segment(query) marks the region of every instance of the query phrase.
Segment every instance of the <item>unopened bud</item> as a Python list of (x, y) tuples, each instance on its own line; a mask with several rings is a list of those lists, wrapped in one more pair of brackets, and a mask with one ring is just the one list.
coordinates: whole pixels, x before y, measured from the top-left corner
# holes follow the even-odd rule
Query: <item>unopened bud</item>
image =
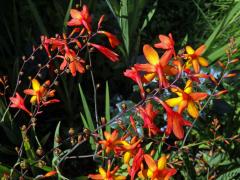
[(39, 160), (37, 164), (37, 165), (39, 168), (43, 168), (46, 164), (46, 162), (42, 160)]
[(36, 149), (36, 154), (40, 156), (43, 156), (44, 152), (42, 147), (38, 147), (37, 151)]
[(31, 56), (31, 60), (34, 60), (36, 58), (33, 56)]
[(75, 132), (76, 131), (72, 128), (70, 128), (68, 132), (70, 136), (73, 136)]
[(20, 167), (22, 170), (26, 170), (28, 167), (28, 165), (26, 161), (25, 160), (20, 162)]

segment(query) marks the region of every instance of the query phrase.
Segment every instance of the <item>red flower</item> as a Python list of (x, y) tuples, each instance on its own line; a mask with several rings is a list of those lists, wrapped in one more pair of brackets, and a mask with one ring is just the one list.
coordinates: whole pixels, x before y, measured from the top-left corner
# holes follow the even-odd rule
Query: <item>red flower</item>
[(139, 148), (139, 149), (133, 160), (132, 166), (130, 170), (129, 171), (130, 177), (131, 175), (131, 180), (133, 180), (135, 175), (140, 168), (141, 166), (142, 160), (143, 162), (143, 157), (144, 153), (142, 149), (143, 148)]
[(170, 60), (172, 55), (170, 51), (166, 51), (160, 59), (159, 58), (158, 54), (150, 45), (146, 44), (143, 48), (143, 52), (145, 57), (149, 63), (147, 64), (136, 64), (133, 66), (137, 69), (135, 70), (146, 72), (146, 73), (144, 76), (144, 80), (145, 82), (149, 82), (157, 75), (159, 79), (159, 86), (164, 88), (169, 86), (169, 84), (166, 78), (166, 75), (175, 75), (179, 72), (178, 71), (175, 67), (168, 65), (168, 63)]
[(49, 51), (49, 46), (51, 46), (51, 49), (50, 50), (52, 51), (58, 48), (58, 49), (62, 49), (66, 43), (66, 40), (59, 38), (61, 37), (53, 38), (49, 38), (46, 36), (41, 36), (41, 40), (42, 44), (46, 51), (49, 57), (51, 57), (51, 55)]
[(87, 43), (90, 45), (96, 48), (97, 49), (108, 58), (112, 61), (115, 62), (119, 60), (119, 55), (107, 48), (103, 46), (97, 44), (91, 43)]
[(88, 31), (89, 32), (91, 32), (91, 17), (89, 13), (88, 7), (85, 5), (83, 5), (82, 11), (79, 11), (75, 9), (71, 9), (70, 12), (70, 14), (72, 18), (67, 24), (69, 26), (79, 26), (83, 25)]
[(98, 143), (103, 145), (103, 149), (105, 149), (107, 154), (108, 154), (113, 150), (115, 152), (117, 152), (118, 147), (116, 146), (120, 143), (120, 139), (118, 137), (118, 132), (119, 131), (115, 130), (110, 134), (109, 132), (105, 131), (104, 134), (105, 140), (98, 141), (100, 142)]
[(139, 172), (139, 174), (140, 178), (144, 179), (159, 180), (169, 180), (171, 176), (175, 175), (177, 171), (173, 168), (168, 168), (166, 167), (167, 161), (167, 159), (165, 155), (163, 155), (156, 163), (154, 160), (150, 155), (146, 154), (144, 155), (144, 159), (148, 167), (148, 169), (143, 170)]
[(85, 71), (84, 66), (81, 64), (85, 63), (81, 58), (80, 61), (76, 54), (72, 49), (69, 49), (66, 45), (65, 47), (65, 53), (64, 57), (62, 56), (57, 56), (63, 59), (63, 61), (61, 65), (60, 66), (60, 70), (64, 70), (64, 69), (68, 64), (69, 68), (70, 72), (71, 72), (72, 76), (76, 76), (76, 72), (78, 71), (80, 73), (84, 73)]
[(10, 107), (15, 108), (21, 109), (28, 113), (31, 117), (32, 115), (32, 113), (25, 107), (24, 103), (24, 99), (17, 93), (16, 92), (16, 97), (10, 97), (10, 100), (12, 104), (11, 103)]
[(139, 111), (142, 118), (144, 122), (144, 123), (143, 127), (148, 129), (148, 134), (150, 138), (152, 134), (155, 135), (160, 132), (160, 130), (154, 123), (154, 119), (158, 113), (158, 111), (153, 109), (153, 105), (151, 103), (147, 103), (145, 108), (141, 107), (143, 106), (138, 107), (138, 111)]
[(174, 41), (171, 33), (170, 32), (168, 36), (164, 35), (159, 35), (160, 43), (156, 43), (154, 46), (154, 47), (163, 49), (171, 52), (172, 55), (176, 56), (175, 49), (174, 51), (174, 46), (175, 42)]
[(30, 100), (31, 103), (34, 104), (39, 104), (41, 103), (46, 106), (47, 105), (52, 103), (61, 102), (57, 99), (54, 99), (48, 100), (49, 97), (54, 97), (55, 93), (55, 90), (53, 90), (49, 89), (50, 83), (50, 81), (48, 80), (42, 85), (41, 86), (37, 79), (33, 79), (32, 82), (32, 88), (34, 89), (25, 89), (24, 92), (25, 94), (30, 95), (32, 96)]
[(161, 100), (159, 98), (155, 97), (154, 99), (163, 106), (167, 113), (167, 124), (166, 135), (170, 135), (173, 130), (174, 135), (179, 139), (183, 139), (184, 135), (183, 125), (184, 126), (192, 126), (191, 122), (188, 121), (183, 118), (179, 113), (174, 111), (165, 103)]
[(138, 84), (140, 91), (141, 96), (144, 100), (145, 96), (145, 92), (143, 88), (142, 81), (141, 83), (141, 78), (137, 70), (133, 67), (132, 66), (131, 70), (127, 70), (124, 72), (124, 76), (128, 77), (130, 78)]
[(104, 31), (98, 31), (99, 34), (103, 34), (106, 35), (110, 43), (112, 48), (114, 48), (120, 44), (120, 42), (115, 35), (112, 34), (108, 32)]

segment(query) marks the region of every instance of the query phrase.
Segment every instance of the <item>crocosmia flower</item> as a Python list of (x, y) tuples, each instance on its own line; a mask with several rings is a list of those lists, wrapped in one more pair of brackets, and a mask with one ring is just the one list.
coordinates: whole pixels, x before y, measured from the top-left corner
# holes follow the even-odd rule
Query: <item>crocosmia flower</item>
[(154, 47), (163, 49), (164, 50), (170, 51), (174, 56), (176, 56), (175, 49), (174, 51), (174, 46), (175, 42), (174, 41), (171, 33), (170, 32), (168, 36), (164, 35), (159, 35), (159, 37), (160, 43), (158, 43), (154, 44)]
[(190, 80), (188, 80), (184, 89), (184, 90), (181, 89), (177, 87), (170, 88), (172, 89), (170, 90), (178, 95), (178, 97), (169, 99), (165, 101), (170, 107), (178, 106), (178, 113), (181, 114), (186, 107), (190, 116), (194, 117), (192, 118), (197, 118), (199, 115), (199, 113), (195, 103), (199, 103), (200, 100), (204, 100), (208, 95), (207, 93), (201, 92), (192, 92), (192, 81)]
[(127, 70), (124, 72), (124, 76), (131, 78), (133, 81), (137, 83), (140, 90), (141, 97), (144, 99), (145, 97), (145, 93), (142, 82), (139, 72), (133, 67), (132, 68)]
[(161, 58), (159, 58), (158, 54), (151, 46), (147, 44), (148, 45), (144, 45), (143, 50), (144, 55), (146, 59), (149, 63), (147, 64), (135, 64), (134, 67), (135, 67), (137, 71), (142, 71), (147, 73), (144, 76), (144, 82), (151, 82), (156, 75), (158, 76), (159, 80), (159, 86), (162, 87), (167, 87), (170, 85), (169, 84), (166, 78), (166, 75), (174, 75), (178, 73), (178, 70), (173, 66), (168, 65), (172, 55), (172, 52), (168, 51), (165, 52)]
[(107, 48), (101, 45), (96, 44), (92, 43), (89, 43), (87, 44), (94, 47), (103, 54), (109, 59), (113, 62), (115, 62), (119, 60), (119, 55)]
[(76, 72), (82, 73), (81, 74), (85, 72), (85, 69), (83, 65), (86, 62), (83, 60), (78, 58), (75, 52), (76, 51), (74, 51), (66, 46), (65, 47), (65, 52), (64, 56), (58, 56), (58, 57), (63, 59), (63, 61), (60, 66), (60, 70), (64, 70), (67, 65), (68, 65), (70, 71), (72, 75), (72, 76), (76, 76)]
[(145, 108), (141, 106), (138, 107), (138, 110), (144, 122), (143, 128), (147, 128), (148, 130), (148, 134), (150, 138), (153, 135), (159, 134), (160, 130), (156, 125), (154, 122), (154, 120), (158, 113), (158, 111), (154, 109), (152, 104), (151, 103), (147, 103)]
[(126, 178), (125, 176), (115, 175), (117, 171), (119, 168), (117, 165), (111, 172), (110, 168), (111, 170), (111, 164), (109, 160), (108, 165), (107, 170), (106, 170), (101, 167), (99, 167), (99, 174), (91, 174), (87, 177), (94, 180), (125, 180)]
[(30, 100), (31, 103), (34, 104), (38, 104), (42, 103), (43, 105), (47, 105), (51, 103), (55, 103), (60, 101), (58, 99), (54, 99), (48, 100), (49, 97), (53, 97), (55, 94), (55, 90), (51, 90), (48, 88), (50, 84), (50, 81), (48, 80), (42, 85), (41, 86), (37, 79), (33, 79), (32, 82), (32, 88), (34, 89), (25, 89), (24, 92), (25, 94), (30, 95), (32, 96)]
[(168, 137), (172, 132), (173, 132), (175, 136), (179, 139), (183, 139), (184, 135), (184, 131), (183, 126), (192, 126), (191, 122), (188, 121), (183, 118), (182, 115), (177, 112), (173, 111), (166, 103), (159, 99), (160, 98), (155, 97), (154, 99), (163, 106), (167, 113), (167, 127), (165, 132)]
[(120, 140), (118, 136), (118, 132), (119, 131), (115, 130), (110, 134), (109, 132), (105, 131), (104, 134), (105, 140), (98, 141), (100, 142), (98, 143), (103, 145), (103, 150), (104, 148), (107, 154), (111, 152), (112, 151), (116, 152), (118, 148), (118, 144), (120, 143)]
[(69, 26), (79, 26), (83, 25), (87, 30), (89, 32), (91, 32), (91, 17), (87, 6), (85, 5), (83, 5), (83, 7), (81, 11), (75, 10), (77, 9), (72, 9), (70, 10), (70, 14), (72, 18), (67, 24)]
[(152, 180), (169, 180), (170, 178), (171, 177), (177, 173), (176, 169), (172, 168), (167, 168), (166, 165), (167, 159), (165, 155), (163, 155), (156, 163), (150, 155), (146, 154), (144, 155), (144, 159), (148, 167), (148, 169), (143, 169), (145, 170), (140, 171), (140, 173), (138, 174), (141, 179), (145, 179), (149, 178)]
[(193, 66), (193, 68), (195, 72), (195, 73), (199, 73), (200, 69), (200, 65), (205, 67), (208, 66), (208, 62), (205, 58), (201, 57), (201, 56), (205, 50), (206, 49), (205, 45), (203, 45), (198, 48), (199, 49), (194, 50), (191, 46), (186, 46), (186, 50), (187, 54), (185, 54), (185, 58), (187, 59), (186, 68), (188, 68), (192, 66)]
[(16, 96), (14, 97), (10, 97), (10, 101), (11, 101), (10, 107), (15, 108), (21, 109), (22, 110), (26, 112), (31, 116), (32, 116), (32, 113), (26, 108), (24, 104), (24, 99), (18, 94), (20, 93), (16, 93)]
[(104, 31), (98, 31), (98, 34), (104, 34), (106, 37), (107, 35), (107, 37), (112, 48), (114, 48), (120, 44), (120, 42), (115, 35), (112, 34), (108, 32)]

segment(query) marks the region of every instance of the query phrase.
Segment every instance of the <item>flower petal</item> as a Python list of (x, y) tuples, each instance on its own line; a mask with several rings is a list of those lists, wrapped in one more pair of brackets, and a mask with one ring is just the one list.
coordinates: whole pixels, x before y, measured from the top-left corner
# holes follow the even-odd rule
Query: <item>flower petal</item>
[(161, 170), (165, 168), (166, 166), (167, 159), (165, 155), (163, 155), (158, 161), (158, 170)]
[(148, 73), (143, 76), (143, 80), (141, 80), (145, 83), (148, 83), (152, 81), (156, 75), (155, 73)]
[(194, 50), (191, 46), (186, 46), (186, 50), (187, 54), (191, 55), (194, 54), (195, 51)]
[(172, 98), (165, 101), (169, 106), (173, 107), (179, 105), (183, 99), (182, 97), (178, 97), (176, 98)]
[(165, 67), (167, 65), (172, 56), (172, 50), (168, 50), (161, 56), (160, 63), (162, 67)]
[(206, 46), (205, 45), (201, 45), (200, 47), (196, 49), (195, 54), (197, 56), (201, 56), (199, 55), (203, 54), (204, 50), (205, 52)]
[(105, 170), (101, 167), (99, 167), (99, 172), (101, 175), (101, 176), (105, 178), (106, 176), (107, 175)]
[(34, 91), (38, 91), (40, 88), (40, 84), (37, 79), (33, 79), (32, 82), (32, 86)]
[(196, 106), (195, 105), (193, 101), (189, 101), (188, 104), (187, 110), (190, 116), (194, 117), (192, 118), (197, 118), (199, 115), (199, 113)]
[(189, 79), (186, 83), (184, 90), (185, 93), (190, 94), (192, 91), (192, 81), (190, 80)]
[(205, 67), (208, 66), (208, 61), (206, 59), (202, 57), (198, 57), (198, 61), (200, 64), (200, 65)]
[(144, 159), (148, 167), (151, 171), (153, 171), (157, 170), (157, 166), (155, 162), (150, 155), (146, 154), (144, 155)]
[(203, 100), (209, 95), (207, 93), (199, 92), (196, 92), (188, 94), (190, 95), (193, 101), (198, 101)]
[(175, 115), (173, 119), (173, 132), (175, 136), (179, 139), (183, 139), (184, 135), (184, 132), (180, 119), (176, 117), (179, 117)]
[(150, 45), (146, 44), (145, 46), (144, 44), (143, 51), (144, 55), (147, 60), (150, 64), (155, 65), (159, 63), (159, 58), (158, 54)]
[(195, 73), (199, 73), (200, 69), (200, 66), (197, 60), (198, 59), (193, 59), (192, 62), (193, 68), (195, 72)]
[(71, 9), (70, 12), (71, 17), (75, 19), (81, 19), (82, 17), (80, 11), (79, 11), (75, 9)]

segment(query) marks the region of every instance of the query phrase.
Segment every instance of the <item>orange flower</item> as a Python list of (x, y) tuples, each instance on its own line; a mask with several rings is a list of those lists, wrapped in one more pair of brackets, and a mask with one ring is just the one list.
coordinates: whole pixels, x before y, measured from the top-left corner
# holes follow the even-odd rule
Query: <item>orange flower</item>
[(169, 180), (171, 176), (175, 175), (177, 171), (173, 168), (166, 168), (166, 164), (167, 160), (166, 156), (164, 154), (157, 162), (157, 164), (150, 155), (146, 154), (144, 155), (144, 159), (148, 167), (148, 169), (142, 171), (141, 170), (139, 174), (140, 178), (146, 179), (149, 178), (152, 180)]
[(196, 118), (200, 115), (199, 114), (198, 110), (195, 104), (195, 102), (199, 104), (200, 99), (201, 100), (204, 100), (208, 95), (207, 93), (199, 92), (192, 92), (192, 81), (190, 80), (188, 80), (184, 89), (184, 90), (179, 89), (181, 88), (175, 87), (171, 88), (171, 91), (177, 94), (179, 97), (166, 100), (166, 102), (170, 107), (178, 106), (178, 113), (181, 114), (186, 107), (190, 116), (194, 117), (192, 118)]
[(136, 136), (132, 138), (129, 144), (127, 141), (121, 141), (122, 146), (123, 150), (124, 152), (125, 150), (123, 158), (124, 164), (129, 164), (130, 159), (136, 155), (137, 151), (136, 151), (138, 146), (141, 141), (141, 139), (138, 140)]
[(160, 129), (154, 124), (154, 120), (155, 118), (158, 113), (158, 111), (153, 109), (153, 105), (151, 103), (147, 103), (145, 108), (144, 108), (141, 106), (138, 107), (138, 111), (139, 111), (142, 118), (144, 122), (143, 128), (147, 128), (148, 130), (148, 134), (150, 138), (152, 134), (155, 135), (160, 132)]
[(174, 112), (168, 105), (158, 98), (156, 96), (154, 99), (163, 106), (167, 113), (167, 126), (165, 134), (169, 136), (173, 130), (174, 135), (179, 139), (183, 139), (184, 135), (183, 125), (184, 126), (192, 126), (191, 122), (188, 121), (183, 118), (178, 112)]
[(32, 113), (25, 107), (24, 103), (24, 99), (17, 93), (16, 92), (16, 97), (10, 97), (11, 104), (10, 107), (15, 108), (21, 109), (26, 112), (31, 116), (32, 116)]
[(106, 35), (112, 48), (114, 48), (120, 44), (120, 42), (115, 35), (112, 34), (108, 32), (104, 31), (98, 31), (98, 34), (102, 34)]
[(50, 50), (52, 51), (58, 48), (59, 49), (61, 50), (64, 46), (66, 44), (66, 40), (62, 39), (58, 36), (57, 38), (49, 38), (46, 36), (41, 36), (41, 40), (42, 44), (46, 51), (49, 57), (51, 57), (51, 55), (49, 51), (49, 46), (51, 46), (51, 49)]
[(33, 79), (32, 81), (32, 85), (33, 89), (25, 89), (24, 92), (25, 94), (30, 95), (32, 96), (30, 100), (31, 103), (34, 104), (38, 104), (42, 103), (44, 105), (49, 105), (47, 104), (59, 102), (59, 100), (58, 99), (46, 100), (50, 97), (53, 97), (55, 94), (55, 90), (49, 90), (50, 81), (49, 80), (45, 81), (45, 83), (41, 86), (37, 79)]
[(104, 148), (107, 154), (111, 152), (113, 150), (115, 152), (117, 152), (117, 148), (118, 150), (117, 144), (121, 143), (120, 142), (120, 140), (118, 138), (118, 131), (116, 130), (114, 130), (111, 135), (110, 133), (106, 131), (104, 132), (104, 136), (106, 140), (104, 140), (98, 141), (100, 142), (98, 143), (103, 145), (103, 150)]
[(111, 172), (110, 168), (111, 170), (111, 164), (109, 160), (108, 162), (108, 166), (107, 170), (105, 170), (101, 167), (99, 167), (99, 174), (91, 174), (87, 177), (89, 178), (95, 180), (93, 179), (98, 180), (124, 180), (127, 178), (124, 176), (116, 176), (115, 174), (119, 168), (117, 165)]
[(129, 170), (128, 168), (129, 174), (131, 176), (131, 180), (134, 180), (135, 175), (140, 168), (142, 163), (144, 153), (142, 149), (143, 148), (139, 148), (139, 149), (136, 155), (134, 156), (132, 166)]
[(145, 97), (145, 93), (142, 83), (141, 78), (137, 70), (133, 67), (129, 70), (127, 70), (124, 72), (124, 76), (131, 78), (131, 79), (137, 83), (140, 90), (141, 97), (144, 99)]
[(118, 61), (119, 59), (119, 55), (107, 48), (103, 46), (96, 44), (92, 43), (88, 43), (88, 45), (90, 45), (94, 47), (107, 57), (109, 59), (114, 62)]
[(78, 71), (80, 73), (84, 73), (85, 71), (84, 66), (81, 64), (85, 63), (81, 58), (80, 61), (76, 54), (72, 49), (69, 49), (66, 45), (65, 47), (65, 53), (64, 57), (62, 56), (57, 56), (63, 59), (63, 61), (60, 66), (60, 70), (64, 70), (67, 65), (68, 65), (70, 71), (72, 75), (72, 76), (76, 76), (76, 72)]
[(169, 84), (165, 76), (165, 74), (172, 75), (176, 75), (178, 72), (176, 68), (172, 66), (168, 65), (168, 63), (171, 58), (172, 54), (170, 51), (166, 51), (160, 59), (159, 58), (158, 54), (150, 45), (146, 44), (145, 46), (144, 44), (143, 50), (145, 57), (149, 63), (150, 64), (135, 64), (134, 67), (135, 67), (137, 71), (142, 71), (146, 72), (146, 73), (143, 78), (145, 82), (149, 82), (157, 75), (158, 75), (160, 88), (161, 87), (167, 87), (170, 85)]
[(198, 49), (194, 50), (191, 46), (186, 46), (186, 50), (187, 54), (185, 54), (186, 60), (187, 58), (186, 68), (188, 68), (192, 66), (193, 66), (193, 68), (195, 72), (195, 73), (199, 73), (200, 69), (200, 65), (205, 67), (208, 66), (208, 63), (206, 59), (202, 57), (201, 56), (205, 50), (206, 49), (205, 45), (201, 45)]
[(45, 178), (53, 176), (57, 174), (57, 172), (55, 171), (51, 171), (47, 173), (43, 176)]
[(89, 13), (88, 7), (85, 5), (83, 5), (82, 11), (79, 11), (75, 9), (71, 9), (70, 12), (70, 14), (72, 18), (67, 24), (69, 26), (79, 26), (83, 25), (88, 31), (89, 32), (91, 32), (91, 17)]
[(174, 48), (175, 41), (174, 43), (174, 41), (171, 33), (170, 32), (168, 36), (164, 35), (159, 35), (159, 37), (160, 43), (156, 43), (154, 46), (154, 47), (163, 49), (171, 52), (174, 56), (175, 58), (176, 54)]

